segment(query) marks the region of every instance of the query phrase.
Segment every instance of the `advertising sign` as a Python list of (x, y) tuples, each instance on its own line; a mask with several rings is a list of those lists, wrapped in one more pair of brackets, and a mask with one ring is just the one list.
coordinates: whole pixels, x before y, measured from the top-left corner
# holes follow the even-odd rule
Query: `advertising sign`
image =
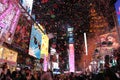
[[(41, 45), (42, 35), (43, 34), (39, 32), (38, 29), (36, 29), (33, 25), (32, 27), (31, 36), (30, 40), (29, 49), (29, 53), (30, 55), (35, 57), (39, 59), (40, 59)], [(35, 24), (35, 26), (36, 26), (36, 25)]]
[(4, 47), (3, 58), (3, 59), (11, 62), (17, 62), (17, 57), (18, 53), (12, 50), (5, 48)]
[(0, 59), (2, 59), (3, 47), (0, 47)]
[(20, 50), (24, 52), (27, 52), (29, 48), (30, 32), (31, 32), (32, 24), (28, 23), (28, 21), (27, 21), (25, 16), (23, 15), (21, 15), (17, 26), (16, 29), (14, 36), (14, 38), (11, 45), (15, 47), (15, 48)]
[(0, 41), (2, 42), (6, 42), (10, 44), (11, 44), (14, 34), (16, 28), (19, 18), (21, 12), (19, 8), (16, 4), (15, 1), (11, 0), (6, 0), (8, 1), (5, 0), (4, 1), (0, 1)]
[(42, 35), (42, 39), (41, 50), (41, 54), (45, 54), (44, 55), (48, 56), (48, 49), (49, 43), (49, 39), (47, 35)]
[(116, 13), (117, 13), (118, 24), (120, 27), (120, 0), (117, 0), (116, 4), (115, 2)]
[(33, 0), (20, 0), (21, 5), (25, 8), (27, 12), (31, 15), (32, 10)]
[(74, 44), (69, 44), (69, 64), (70, 72), (74, 72), (75, 71), (75, 67), (74, 56)]

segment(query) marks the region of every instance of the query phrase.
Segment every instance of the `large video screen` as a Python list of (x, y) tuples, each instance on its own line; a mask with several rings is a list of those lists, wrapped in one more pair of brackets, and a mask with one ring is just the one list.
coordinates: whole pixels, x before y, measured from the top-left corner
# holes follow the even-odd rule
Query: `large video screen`
[(75, 65), (74, 58), (75, 60), (74, 55), (74, 44), (69, 44), (69, 64), (70, 72), (74, 72), (75, 70)]
[(42, 38), (41, 51), (41, 55), (43, 55), (44, 57), (44, 55), (48, 56), (48, 50), (49, 44), (49, 40), (48, 36), (43, 34), (42, 37)]
[(12, 44), (12, 46), (13, 46), (18, 49), (25, 52), (28, 52), (29, 46), (30, 35), (32, 24), (27, 21), (25, 16), (23, 15), (21, 15), (16, 29), (14, 37)]
[(0, 41), (2, 42), (6, 42), (10, 44), (11, 44), (14, 34), (16, 28), (19, 18), (21, 12), (18, 6), (19, 5), (15, 5), (18, 4), (14, 1), (16, 0), (1, 0), (0, 3)]
[(8, 61), (15, 62), (17, 61), (17, 57), (18, 53), (14, 51), (7, 48), (4, 48), (3, 55), (3, 59)]
[(68, 32), (72, 32), (73, 31), (73, 27), (68, 27), (67, 30)]
[(70, 44), (74, 43), (74, 38), (72, 37), (70, 37), (68, 43), (69, 41), (69, 45)]
[(120, 27), (120, 0), (117, 0), (116, 4), (115, 2), (116, 13), (117, 13), (118, 24)]
[(7, 62), (7, 63), (15, 65), (17, 61), (18, 52), (17, 54), (17, 52), (2, 46), (0, 46), (0, 62), (2, 63)]
[(35, 28), (37, 26), (35, 25), (33, 26), (32, 27), (31, 36), (30, 40), (29, 49), (29, 55), (30, 55), (36, 58), (40, 59), (41, 46), (42, 34), (39, 30)]

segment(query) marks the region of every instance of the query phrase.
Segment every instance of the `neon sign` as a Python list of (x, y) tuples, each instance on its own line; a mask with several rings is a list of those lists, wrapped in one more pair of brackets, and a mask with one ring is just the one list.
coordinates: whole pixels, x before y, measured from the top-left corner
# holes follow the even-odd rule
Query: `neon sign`
[(117, 2), (115, 4), (116, 11), (118, 20), (118, 24), (120, 27), (120, 0), (117, 0)]
[(10, 44), (11, 44), (14, 34), (16, 28), (19, 18), (21, 12), (19, 8), (16, 4), (16, 3), (11, 0), (7, 1), (9, 0), (3, 0), (5, 1), (0, 1), (0, 10), (1, 8), (0, 13), (1, 13), (0, 18), (0, 38), (1, 40), (0, 41), (9, 43)]
[(69, 64), (70, 72), (74, 72), (75, 70), (74, 55), (74, 44), (69, 44)]

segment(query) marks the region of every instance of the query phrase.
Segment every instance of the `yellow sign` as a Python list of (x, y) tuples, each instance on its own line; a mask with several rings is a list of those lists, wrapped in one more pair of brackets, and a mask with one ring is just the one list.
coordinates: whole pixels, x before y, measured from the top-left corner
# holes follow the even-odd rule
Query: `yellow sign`
[(3, 49), (3, 47), (0, 47), (0, 59), (2, 59)]
[(5, 48), (4, 47), (3, 58), (3, 59), (9, 61), (13, 62), (17, 62), (17, 57), (18, 53), (12, 50)]
[(48, 49), (49, 43), (49, 39), (47, 35), (42, 35), (42, 39), (41, 50), (41, 54), (45, 54), (44, 55), (48, 56)]

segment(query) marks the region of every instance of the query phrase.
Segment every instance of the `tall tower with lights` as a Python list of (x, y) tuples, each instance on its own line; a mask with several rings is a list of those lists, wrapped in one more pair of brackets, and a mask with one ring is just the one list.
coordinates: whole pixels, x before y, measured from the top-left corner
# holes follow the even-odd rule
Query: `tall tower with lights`
[(68, 49), (69, 61), (69, 71), (71, 72), (75, 72), (75, 62), (74, 49), (74, 42), (73, 31), (73, 27), (71, 27), (71, 26), (67, 24), (67, 33), (68, 37), (67, 35), (68, 39), (68, 47), (69, 45)]

